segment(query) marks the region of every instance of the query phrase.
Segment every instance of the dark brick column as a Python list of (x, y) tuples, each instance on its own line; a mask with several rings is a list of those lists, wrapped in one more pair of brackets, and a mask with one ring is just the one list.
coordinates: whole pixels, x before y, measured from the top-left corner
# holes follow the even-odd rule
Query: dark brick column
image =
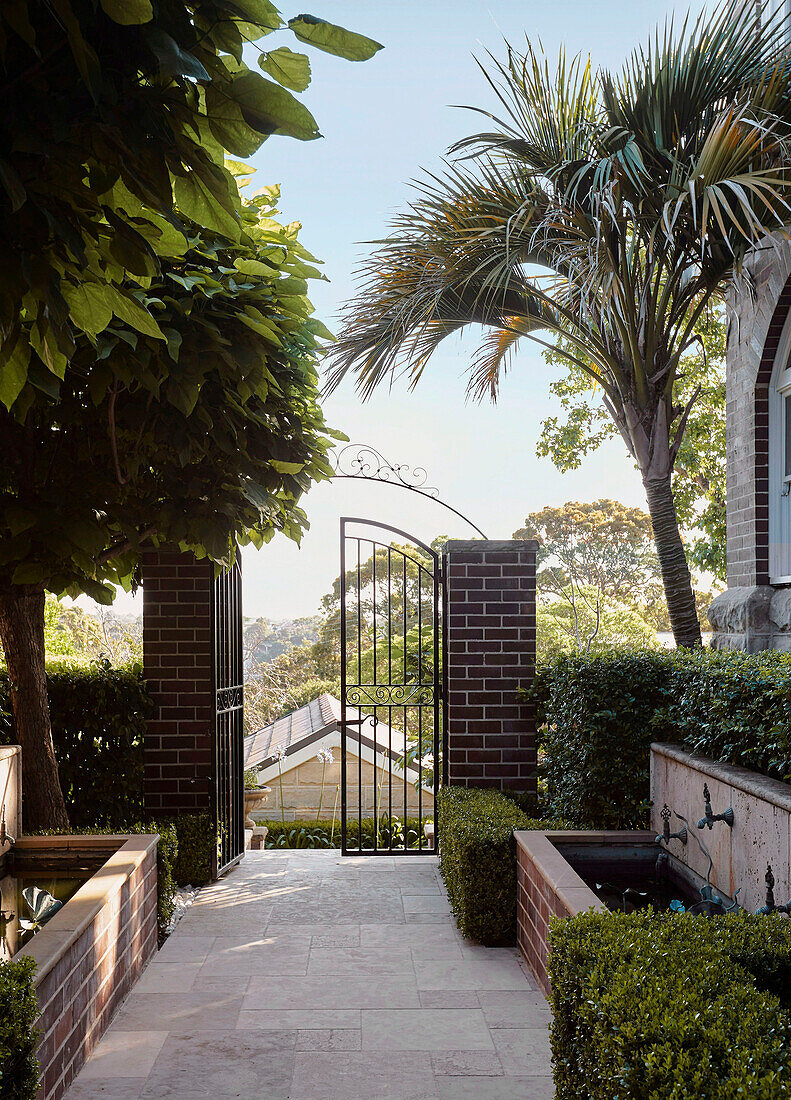
[(159, 551), (145, 553), (142, 565), (144, 674), (157, 709), (148, 724), (145, 740), (145, 809), (155, 817), (211, 810), (211, 782), (214, 717), (211, 630), (212, 564), (178, 552)]
[(445, 645), (446, 723), (448, 746), (447, 780), (453, 784), (531, 792), (536, 791), (536, 736), (534, 707), (517, 699), (517, 688), (530, 686), (535, 676), (536, 631), (536, 541), (448, 541), (443, 556), (445, 584)]

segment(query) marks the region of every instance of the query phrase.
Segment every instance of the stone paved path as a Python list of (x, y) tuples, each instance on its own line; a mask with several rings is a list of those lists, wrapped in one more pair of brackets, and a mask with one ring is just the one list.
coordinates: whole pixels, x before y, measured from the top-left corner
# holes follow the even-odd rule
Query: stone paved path
[(550, 1074), (547, 1002), (521, 967), (517, 951), (482, 948), (464, 941), (455, 929), (434, 857), (342, 859), (337, 852), (249, 852), (239, 867), (203, 891), (133, 990), (67, 1095), (68, 1100), (239, 1097), (249, 1100), (509, 1100), (549, 1100), (554, 1094)]

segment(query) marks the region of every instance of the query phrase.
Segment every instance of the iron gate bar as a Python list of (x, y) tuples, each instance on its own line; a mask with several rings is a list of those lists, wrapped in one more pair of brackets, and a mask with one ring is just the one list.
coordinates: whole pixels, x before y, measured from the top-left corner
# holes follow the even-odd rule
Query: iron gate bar
[(237, 550), (234, 564), (215, 578), (212, 587), (212, 662), (214, 701), (213, 774), (213, 814), (217, 840), (215, 848), (213, 873), (216, 878), (240, 860), (244, 852), (243, 774), (243, 659), (241, 585), (241, 560)]
[[(443, 683), (440, 673), (441, 569), (439, 554), (421, 540), (392, 525), (356, 517), (342, 517), (340, 524), (341, 619), (341, 841), (343, 854), (406, 855), (436, 850), (437, 838), (436, 819), (434, 847), (430, 847), (423, 834), (424, 736), (427, 728), (424, 712), (431, 708), (432, 720), (431, 750), (433, 755), (432, 790), (435, 800), (444, 763), (440, 747), (441, 704)], [(398, 759), (403, 768), (403, 830), (400, 844), (394, 844), (393, 769), (398, 754), (393, 748), (393, 724), (399, 710), (402, 717), (403, 752)], [(393, 581), (398, 575), (392, 560), (400, 556), (401, 603), (402, 682), (393, 682)], [(350, 806), (348, 757), (349, 727), (357, 727), (357, 848), (349, 845), (348, 822), (354, 807)], [(417, 653), (414, 680), (406, 681), (410, 610), (408, 594), (408, 561), (416, 568), (416, 595)], [(371, 749), (373, 830), (372, 848), (363, 848), (363, 756), (366, 746)], [(362, 615), (363, 591), (371, 583), (371, 683), (363, 683), (363, 631), (369, 632)], [(398, 546), (348, 530), (355, 525), (400, 537), (426, 554), (433, 568)], [(409, 770), (416, 774), (418, 825), (416, 847), (410, 849), (406, 821), (409, 810)], [(347, 570), (352, 575), (356, 601), (356, 644), (350, 644)], [(411, 770), (408, 761), (411, 710), (417, 710), (417, 749)], [(425, 643), (428, 629), (432, 632), (432, 665), (430, 679), (426, 679)], [(370, 581), (362, 582), (363, 544), (371, 548)], [(387, 645), (379, 661), (378, 632), (386, 621)], [(350, 683), (350, 654), (356, 653), (356, 682)], [(382, 709), (388, 714), (387, 738), (380, 734)], [(388, 768), (386, 792), (388, 813), (383, 812), (384, 768)], [(424, 610), (425, 588), (431, 592), (431, 614)], [(349, 560), (347, 543), (356, 544), (356, 562)], [(380, 590), (387, 603), (386, 613), (379, 614)], [(370, 743), (362, 732), (369, 721), (373, 725)], [(356, 706), (357, 718), (349, 717), (349, 706)], [(374, 713), (364, 714), (361, 708), (368, 706)]]

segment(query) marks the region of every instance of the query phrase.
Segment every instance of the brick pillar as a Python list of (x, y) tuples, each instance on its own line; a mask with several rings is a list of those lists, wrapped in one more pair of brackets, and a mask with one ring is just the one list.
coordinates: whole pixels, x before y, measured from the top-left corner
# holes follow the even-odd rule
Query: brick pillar
[(146, 731), (144, 788), (146, 811), (156, 818), (186, 812), (203, 812), (211, 810), (211, 784), (214, 726), (214, 697), (212, 671), (211, 610), (213, 567), (210, 562), (196, 560), (192, 554), (168, 551), (151, 551), (142, 556), (144, 674), (156, 707)]
[(524, 792), (536, 792), (536, 740), (534, 707), (517, 699), (517, 688), (530, 686), (535, 676), (536, 632), (536, 541), (448, 541), (443, 556), (445, 587), (445, 616), (444, 620), (446, 705), (445, 714), (448, 750), (447, 782), (470, 787), (488, 787)]

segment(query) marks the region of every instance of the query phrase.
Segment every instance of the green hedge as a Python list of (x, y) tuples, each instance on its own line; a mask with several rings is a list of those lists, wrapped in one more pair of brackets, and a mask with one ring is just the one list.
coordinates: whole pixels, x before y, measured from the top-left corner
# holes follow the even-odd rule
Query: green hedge
[(670, 702), (673, 656), (664, 652), (615, 652), (593, 656), (567, 656), (538, 669), (533, 691), (541, 729), (541, 777), (546, 786), (544, 796), (549, 813), (560, 814), (580, 827), (618, 829), (643, 828), (648, 822), (650, 742), (663, 737), (664, 727), (658, 717)]
[[(61, 782), (71, 823), (74, 828), (97, 825), (114, 829), (128, 821), (141, 820), (143, 813), (143, 738), (147, 719), (153, 712), (153, 705), (144, 685), (140, 666), (111, 667), (106, 661), (89, 666), (48, 670), (48, 693), (53, 735)], [(14, 743), (15, 739), (7, 672), (0, 673), (0, 744)]]
[(177, 834), (177, 852), (173, 868), (174, 881), (180, 886), (191, 885), (196, 886), (203, 885), (211, 880), (214, 849), (216, 845), (216, 837), (214, 825), (209, 814), (184, 814), (176, 818), (169, 819)]
[(521, 811), (512, 799), (496, 791), (447, 786), (440, 789), (437, 798), (437, 807), (440, 842), (440, 867), (457, 924), (463, 935), (488, 946), (506, 945), (514, 942), (516, 934), (516, 845), (512, 835), (515, 829), (551, 828), (553, 823), (533, 820)]
[[(267, 826), (269, 831), (266, 841), (266, 848), (292, 847), (311, 848), (341, 848), (341, 829), (340, 820), (336, 819), (333, 827), (333, 822), (328, 819), (301, 819), (283, 822), (275, 819), (261, 821), (260, 824)], [(416, 818), (409, 818), (401, 821), (401, 837), (405, 828), (412, 847), (418, 847), (418, 837), (422, 834), (421, 822)], [(374, 818), (362, 818), (363, 848), (373, 848), (376, 823)], [(358, 819), (349, 819), (347, 823), (347, 843), (351, 848), (359, 845), (360, 823)], [(386, 826), (380, 826), (380, 830), (384, 827), (386, 836)]]
[(38, 1035), (35, 1025), (39, 1012), (34, 987), (35, 964), (32, 959), (26, 957), (0, 963), (0, 1100), (34, 1100), (38, 1087), (39, 1067), (35, 1054)]
[[(741, 1097), (745, 1100), (770, 1100), (791, 1095), (791, 1018), (788, 1012), (791, 983), (791, 924), (783, 919), (743, 915), (709, 920), (687, 915), (657, 915), (649, 911), (630, 914), (589, 912), (564, 921), (553, 920), (549, 971), (552, 988), (553, 1023), (550, 1029), (557, 1100), (718, 1100)], [(784, 993), (785, 1004), (775, 994)]]
[(549, 813), (561, 814), (582, 828), (639, 828), (647, 825), (649, 800), (649, 745), (654, 739), (684, 743), (690, 750), (788, 781), (791, 777), (791, 654), (765, 653), (756, 655), (708, 650), (691, 651), (614, 652), (595, 656), (569, 656), (539, 668), (532, 694), (536, 702), (541, 731), (542, 776)]

